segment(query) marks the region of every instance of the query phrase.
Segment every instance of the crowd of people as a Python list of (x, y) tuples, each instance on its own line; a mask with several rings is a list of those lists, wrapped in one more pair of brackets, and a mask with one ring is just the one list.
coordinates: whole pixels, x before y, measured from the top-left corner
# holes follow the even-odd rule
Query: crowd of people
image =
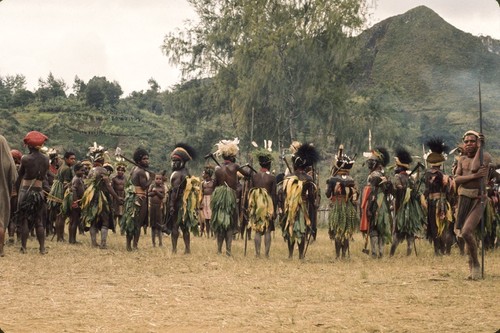
[[(191, 235), (216, 238), (218, 253), (231, 256), (232, 241), (239, 232), (245, 240), (245, 254), (247, 241), (253, 233), (256, 257), (261, 257), (261, 244), (264, 239), (264, 256), (270, 257), (271, 232), (280, 227), (292, 259), (297, 242), (299, 259), (305, 258), (309, 244), (316, 239), (320, 194), (316, 166), (321, 156), (313, 144), (293, 142), (290, 147), (290, 156), (284, 158), (287, 166), (285, 173), (275, 174), (271, 171), (273, 156), (269, 147), (255, 149), (254, 156), (260, 167), (257, 171), (251, 164), (239, 165), (236, 161), (239, 151), (239, 139), (216, 142), (217, 151), (209, 155), (201, 178), (191, 175), (186, 165), (198, 155), (190, 145), (178, 143), (171, 153), (171, 176), (167, 178), (167, 172), (155, 173), (149, 169), (149, 152), (139, 147), (130, 159), (118, 154), (119, 161), (112, 164), (105, 148), (94, 143), (84, 160), (78, 161), (75, 153), (68, 151), (61, 156), (53, 149), (44, 148), (48, 137), (37, 131), (31, 131), (23, 139), (28, 151), (25, 155), (17, 150), (11, 150), (5, 138), (0, 136), (1, 187), (0, 206), (0, 256), (4, 256), (4, 243), (21, 242), (21, 252), (25, 253), (30, 233), (37, 236), (40, 254), (46, 254), (45, 239), (50, 235), (58, 241), (65, 242), (65, 226), (68, 225), (68, 243), (79, 244), (77, 238), (89, 232), (91, 246), (106, 249), (109, 229), (124, 236), (128, 252), (137, 250), (142, 230), (150, 229), (152, 245), (163, 246), (164, 233), (170, 236), (172, 252), (177, 253), (179, 237), (182, 233), (185, 255), (191, 252)], [(414, 164), (412, 155), (404, 148), (395, 149), (394, 165), (386, 148), (380, 147), (371, 150), (367, 159), (368, 175), (366, 184), (361, 191), (350, 173), (354, 163), (341, 144), (332, 164), (325, 194), (329, 204), (328, 232), (333, 244), (337, 260), (349, 257), (349, 243), (356, 231), (360, 230), (364, 238), (364, 252), (376, 259), (383, 257), (385, 245), (391, 244), (389, 254), (394, 255), (400, 243), (406, 241), (406, 255), (417, 254), (415, 238), (424, 235), (433, 245), (436, 256), (450, 253), (452, 245), (457, 243), (461, 254), (468, 254), (471, 280), (480, 278), (480, 262), (478, 258), (478, 239), (482, 239), (482, 247), (493, 247), (498, 238), (499, 202), (498, 188), (500, 171), (493, 166), (491, 156), (483, 150), (484, 136), (476, 131), (466, 131), (461, 144), (452, 151), (455, 161), (450, 174), (446, 174), (443, 166), (448, 149), (440, 138), (430, 139), (427, 143), (429, 150), (421, 162)]]

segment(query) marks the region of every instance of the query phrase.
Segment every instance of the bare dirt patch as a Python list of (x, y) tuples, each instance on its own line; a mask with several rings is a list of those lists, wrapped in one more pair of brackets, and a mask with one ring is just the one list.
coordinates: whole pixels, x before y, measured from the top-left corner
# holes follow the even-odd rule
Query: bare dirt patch
[[(2, 292), (0, 304), (0, 328), (6, 332), (165, 332), (262, 331), (295, 332), (314, 331), (337, 332), (427, 332), (435, 330), (442, 332), (494, 332), (500, 328), (498, 301), (500, 293), (500, 251), (486, 253), (486, 278), (475, 282), (464, 279), (468, 274), (466, 261), (455, 248), (451, 256), (433, 257), (430, 245), (424, 240), (417, 241), (418, 257), (406, 257), (404, 246), (400, 246), (395, 258), (371, 259), (360, 251), (363, 243), (359, 234), (351, 245), (350, 260), (334, 261), (333, 248), (325, 230), (320, 230), (318, 240), (310, 246), (305, 261), (288, 260), (286, 245), (278, 231), (273, 241), (270, 260), (253, 256), (253, 242), (248, 242), (248, 256), (243, 256), (243, 240), (233, 242), (233, 258), (217, 255), (215, 240), (198, 238), (192, 239), (192, 255), (170, 254), (170, 239), (166, 238), (164, 248), (152, 248), (150, 235), (140, 237), (140, 251), (129, 253), (125, 251), (125, 239), (117, 234), (110, 235), (109, 250), (91, 249), (87, 237), (80, 237), (84, 244), (76, 246), (48, 241), (49, 254), (44, 256), (38, 255), (36, 239), (31, 239), (28, 244), (28, 254), (19, 254), (17, 246), (6, 246), (6, 257), (0, 259), (0, 284)], [(182, 237), (179, 252), (183, 252)]]

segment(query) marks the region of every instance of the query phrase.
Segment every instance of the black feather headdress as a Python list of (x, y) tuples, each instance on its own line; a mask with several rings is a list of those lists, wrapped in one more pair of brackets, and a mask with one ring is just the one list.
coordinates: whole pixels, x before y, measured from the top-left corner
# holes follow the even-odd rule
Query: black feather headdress
[(446, 160), (446, 156), (445, 152), (449, 149), (445, 144), (443, 139), (439, 137), (434, 137), (426, 141), (426, 145), (430, 151), (425, 157), (426, 161), (432, 165), (439, 165)]
[(413, 159), (410, 153), (405, 149), (401, 147), (399, 147), (395, 149), (395, 155), (396, 165), (402, 167), (406, 168), (408, 169), (410, 165), (413, 161)]
[(170, 156), (171, 158), (173, 157), (177, 157), (184, 161), (185, 162), (196, 159), (197, 155), (195, 149), (191, 146), (185, 143), (176, 143), (175, 147)]
[(370, 159), (376, 159), (384, 168), (388, 164), (390, 160), (390, 156), (386, 148), (382, 147), (378, 147), (372, 150), (372, 157), (371, 155)]
[(313, 165), (319, 161), (320, 157), (319, 153), (315, 147), (310, 143), (303, 143), (297, 150), (293, 157), (293, 162), (295, 167), (305, 168)]

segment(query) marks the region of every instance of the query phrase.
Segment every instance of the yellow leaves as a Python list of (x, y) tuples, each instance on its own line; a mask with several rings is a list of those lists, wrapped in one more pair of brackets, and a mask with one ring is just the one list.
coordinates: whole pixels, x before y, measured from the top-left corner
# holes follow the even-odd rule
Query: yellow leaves
[(252, 188), (248, 195), (248, 212), (249, 222), (253, 230), (256, 231), (263, 232), (265, 227), (267, 228), (272, 217), (274, 213), (274, 207), (272, 199), (268, 192), (263, 188)]

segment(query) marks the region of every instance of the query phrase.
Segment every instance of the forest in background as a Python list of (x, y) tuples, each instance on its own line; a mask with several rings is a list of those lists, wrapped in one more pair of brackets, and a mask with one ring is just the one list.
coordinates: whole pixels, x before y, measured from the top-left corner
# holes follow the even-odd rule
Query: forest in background
[[(497, 157), (500, 150), (500, 42), (487, 37), (477, 37), (454, 28), (430, 9), (422, 6), (383, 21), (355, 36), (351, 33), (361, 28), (364, 20), (363, 0), (344, 1), (344, 6), (332, 6), (332, 0), (304, 1), (258, 1), (253, 5), (221, 0), (208, 2), (193, 0), (200, 18), (199, 22), (166, 35), (163, 47), (164, 54), (184, 71), (185, 81), (163, 91), (153, 77), (148, 81), (150, 89), (131, 93), (124, 97), (119, 82), (111, 82), (98, 74), (86, 83), (77, 76), (71, 85), (51, 75), (39, 80), (38, 88), (33, 91), (26, 89), (26, 81), (22, 73), (12, 76), (0, 76), (0, 129), (13, 148), (22, 149), (22, 139), (29, 130), (40, 130), (50, 137), (48, 145), (61, 151), (72, 150), (82, 159), (94, 141), (113, 151), (118, 145), (129, 157), (138, 146), (149, 149), (154, 170), (168, 169), (169, 155), (176, 142), (185, 142), (195, 147), (201, 156), (214, 150), (214, 144), (221, 139), (240, 137), (241, 163), (251, 160), (252, 140), (262, 145), (264, 140), (272, 140), (276, 157), (275, 170), (282, 171), (278, 156), (294, 140), (313, 142), (323, 155), (320, 165), (325, 178), (339, 143), (345, 145), (348, 154), (361, 156), (368, 148), (368, 130), (372, 132), (372, 145), (393, 148), (400, 145), (407, 147), (415, 155), (422, 156), (422, 145), (430, 136), (441, 135), (451, 148), (458, 143), (461, 136), (468, 129), (478, 129), (479, 104), (478, 85), (481, 81), (483, 124), (489, 150)], [(205, 162), (200, 158), (191, 165), (197, 174)], [(362, 167), (359, 162), (355, 174)]]

